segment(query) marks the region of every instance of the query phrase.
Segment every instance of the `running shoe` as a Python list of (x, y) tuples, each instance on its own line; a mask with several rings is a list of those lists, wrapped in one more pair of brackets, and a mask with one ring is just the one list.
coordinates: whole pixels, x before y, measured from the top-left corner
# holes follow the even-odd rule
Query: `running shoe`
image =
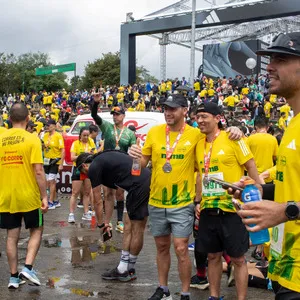
[(147, 299), (150, 300), (162, 300), (160, 299), (167, 300), (172, 300), (172, 295), (171, 297), (169, 290), (168, 292), (164, 292), (164, 290), (162, 288), (158, 287), (153, 295), (149, 298)]
[(68, 217), (68, 223), (75, 223), (75, 220), (74, 213), (70, 213)]
[(190, 300), (190, 296), (188, 295), (181, 295), (181, 296), (180, 300)]
[(210, 300), (223, 300), (224, 298), (224, 296), (218, 297), (220, 298), (211, 296), (207, 299)]
[(57, 200), (58, 201), (53, 201), (53, 205), (54, 204), (56, 208), (61, 207), (61, 203)]
[(129, 275), (131, 278), (131, 280), (133, 280), (137, 279), (137, 275), (136, 274), (135, 269), (131, 268), (133, 269), (131, 269), (128, 271)]
[(117, 231), (121, 233), (124, 233), (124, 225), (122, 221), (118, 221), (117, 224), (116, 229), (115, 227), (116, 231)]
[(232, 263), (230, 263), (227, 268), (227, 274), (228, 278), (227, 282), (227, 286), (230, 287), (235, 285), (234, 271), (234, 267)]
[(131, 277), (128, 272), (129, 271), (125, 271), (124, 273), (119, 273), (118, 269), (116, 268), (115, 268), (111, 270), (106, 272), (101, 275), (103, 279), (108, 280), (118, 280), (124, 282), (130, 281), (131, 279)]
[(15, 277), (10, 277), (8, 287), (10, 289), (15, 289), (19, 288), (19, 286), (26, 283), (26, 281), (19, 279), (21, 278)]
[(256, 248), (252, 251), (251, 256), (257, 260), (261, 260), (263, 255), (262, 252), (258, 251), (257, 252), (257, 247), (254, 247)]
[(209, 281), (208, 283), (207, 277), (203, 278), (200, 277), (196, 275), (195, 275), (191, 278), (190, 287), (195, 288), (202, 290), (206, 290), (209, 286)]
[(89, 213), (84, 213), (82, 217), (82, 220), (91, 221), (92, 217)]
[(41, 285), (39, 280), (37, 276), (36, 277), (36, 273), (33, 269), (31, 270), (27, 269), (29, 268), (24, 267), (20, 273), (19, 276), (20, 279), (26, 279), (32, 282), (34, 285), (39, 286)]
[(95, 216), (95, 211), (90, 209), (88, 212), (92, 217)]
[(83, 208), (84, 206), (83, 207), (83, 202), (81, 201), (79, 201), (77, 205), (77, 208)]
[(188, 245), (188, 250), (193, 251), (195, 250), (195, 243), (192, 243)]
[(54, 210), (56, 207), (53, 201), (53, 204), (52, 202), (48, 202), (48, 210)]

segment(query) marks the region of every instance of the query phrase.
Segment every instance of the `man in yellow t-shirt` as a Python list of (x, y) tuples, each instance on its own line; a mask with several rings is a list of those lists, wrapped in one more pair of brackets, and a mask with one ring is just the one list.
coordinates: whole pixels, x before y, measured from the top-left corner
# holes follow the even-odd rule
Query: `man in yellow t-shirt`
[[(22, 103), (15, 103), (10, 110), (10, 118), (13, 128), (7, 131), (0, 136), (0, 197), (0, 228), (7, 229), (7, 255), (11, 275), (8, 286), (9, 289), (17, 289), (21, 283), (21, 278), (26, 278), (36, 285), (40, 285), (40, 282), (32, 268), (36, 256), (42, 239), (43, 227), (43, 213), (47, 213), (48, 203), (47, 205), (46, 182), (43, 167), (43, 163), (40, 139), (25, 130), (29, 118), (28, 110)], [(25, 266), (19, 275), (18, 270), (18, 244), (22, 223), (22, 219), (24, 219), (26, 229), (30, 228), (30, 237), (28, 243), (29, 248), (26, 255)]]
[(265, 116), (267, 119), (268, 120), (270, 119), (271, 115), (271, 110), (273, 107), (268, 96), (265, 99), (264, 109), (265, 115)]
[(63, 169), (63, 164), (65, 155), (64, 146), (64, 141), (61, 134), (56, 131), (56, 123), (54, 119), (49, 119), (47, 124), (48, 128), (48, 132), (46, 132), (43, 138), (44, 158), (44, 168), (46, 175), (47, 182), (49, 183), (50, 193), (49, 201), (48, 203), (49, 209), (54, 209), (61, 206), (60, 202), (56, 198), (56, 180), (58, 172)]
[(289, 116), (289, 112), (291, 111), (291, 108), (287, 102), (286, 104), (281, 107), (280, 108), (280, 113), (285, 113), (286, 118), (287, 120)]
[(274, 43), (270, 47), (264, 50), (259, 50), (256, 54), (270, 56), (270, 62), (266, 69), (272, 74), (277, 74), (271, 79), (269, 89), (270, 93), (280, 95), (284, 97), (294, 110), (294, 116), (284, 134), (278, 152), (278, 158), (276, 166), (276, 182), (274, 195), (263, 188), (263, 197), (268, 196), (268, 199), (274, 199), (274, 201), (262, 201), (243, 205), (243, 209), (239, 213), (242, 218), (244, 223), (253, 226), (247, 230), (255, 231), (273, 227), (270, 253), (271, 257), (269, 261), (268, 276), (272, 281), (273, 289), (276, 294), (276, 299), (300, 299), (300, 228), (299, 224), (300, 214), (299, 186), (300, 170), (300, 140), (299, 136), (300, 120), (300, 111), (299, 107), (300, 91), (299, 81), (300, 79), (299, 69), (300, 63), (300, 32), (281, 34), (274, 38)]
[[(200, 204), (200, 212), (198, 236), (197, 251), (204, 253), (208, 253), (208, 274), (210, 286), (211, 296), (219, 300), (220, 294), (220, 287), (222, 272), (222, 254), (224, 250), (229, 255), (234, 267), (235, 275), (241, 278), (247, 278), (248, 273), (245, 255), (249, 247), (249, 236), (247, 231), (239, 216), (237, 215), (232, 202), (232, 196), (227, 193), (220, 185), (210, 181), (211, 176), (229, 182), (235, 182), (239, 180), (243, 174), (245, 167), (252, 179), (259, 180), (259, 178), (253, 157), (251, 152), (244, 140), (234, 141), (229, 140), (228, 134), (220, 129), (221, 111), (217, 104), (208, 101), (207, 103), (201, 104), (197, 110), (197, 120), (201, 133), (206, 136), (198, 142), (196, 149), (196, 156), (200, 177), (203, 181), (202, 188), (202, 196)], [(246, 299), (247, 291), (247, 286), (244, 282), (236, 280), (237, 293), (238, 299)]]
[(286, 114), (285, 112), (281, 112), (280, 115), (280, 117), (278, 121), (278, 126), (281, 130), (285, 131), (287, 127), (287, 119)]
[[(149, 206), (150, 227), (156, 243), (157, 254), (157, 258), (160, 262), (157, 266), (160, 275), (158, 287), (151, 299), (162, 299), (162, 297), (170, 297), (168, 286), (169, 259), (164, 259), (170, 255), (171, 237), (172, 233), (174, 246), (178, 259), (178, 265), (182, 287), (182, 292), (188, 295), (190, 283), (191, 269), (191, 265), (188, 252), (188, 240), (192, 232), (194, 215), (194, 206), (193, 202), (195, 195), (194, 169), (195, 161), (195, 147), (201, 135), (198, 129), (186, 125), (184, 120), (188, 109), (188, 104), (186, 98), (180, 94), (172, 94), (164, 104), (165, 109), (164, 113), (167, 124), (152, 127), (148, 133), (144, 146), (142, 150), (137, 146), (133, 145), (129, 153), (133, 156), (141, 159), (141, 164), (144, 168), (151, 159), (152, 163), (152, 170)], [(166, 136), (169, 136), (169, 145), (166, 141)], [(170, 146), (171, 152), (168, 151)]]
[(235, 105), (239, 103), (240, 102), (236, 97), (231, 94), (232, 95), (230, 95), (224, 99), (223, 104), (226, 104), (228, 108), (229, 111), (235, 111)]
[(165, 84), (164, 80), (162, 80), (160, 86), (159, 84), (159, 89), (161, 94), (165, 94), (166, 92), (166, 82)]
[(254, 120), (254, 125), (256, 132), (255, 134), (248, 136), (247, 143), (254, 157), (254, 158), (259, 175), (266, 170), (274, 166), (274, 161), (275, 163), (277, 157), (278, 147), (277, 139), (272, 135), (267, 133), (268, 125), (268, 121), (263, 117), (259, 117)]
[(204, 89), (200, 91), (199, 96), (202, 100), (203, 99), (207, 96), (207, 89)]

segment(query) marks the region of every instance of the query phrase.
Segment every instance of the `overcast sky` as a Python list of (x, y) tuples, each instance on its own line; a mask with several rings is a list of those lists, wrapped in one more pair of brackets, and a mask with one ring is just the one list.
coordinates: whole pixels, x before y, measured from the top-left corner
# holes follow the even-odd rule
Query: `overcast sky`
[[(86, 63), (100, 57), (102, 53), (120, 51), (120, 24), (125, 21), (127, 12), (132, 12), (135, 18), (141, 17), (175, 2), (175, 0), (153, 0), (149, 1), (141, 0), (111, 0), (107, 1), (101, 0), (0, 0), (1, 9), (0, 26), (0, 52), (11, 52), (18, 54), (37, 51), (48, 53), (55, 64), (61, 64), (73, 62), (77, 62), (77, 73), (82, 76)], [(145, 36), (137, 38), (137, 64), (145, 66), (151, 74), (159, 78), (159, 50), (158, 40)], [(189, 77), (189, 67), (190, 53), (188, 49), (173, 45), (167, 45), (167, 77)], [(201, 53), (196, 51), (196, 71), (201, 63)], [(197, 2), (204, 2), (203, 0)]]

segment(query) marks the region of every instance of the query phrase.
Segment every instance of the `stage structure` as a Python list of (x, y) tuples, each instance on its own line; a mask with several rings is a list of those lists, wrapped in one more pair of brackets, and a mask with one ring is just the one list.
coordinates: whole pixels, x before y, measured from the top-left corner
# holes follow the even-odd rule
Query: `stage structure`
[[(271, 38), (272, 34), (280, 32), (300, 31), (300, 9), (299, 0), (229, 0), (226, 4), (218, 5), (216, 0), (204, 0), (211, 5), (205, 8), (195, 8), (195, 51), (203, 51), (203, 45), (212, 42), (220, 42), (241, 41), (257, 39), (267, 35)], [(161, 57), (160, 61), (161, 73), (161, 79), (166, 79), (166, 46), (170, 44), (176, 44), (184, 47), (191, 48), (191, 39), (192, 10), (189, 4), (192, 0), (181, 0), (167, 7), (148, 15), (143, 18), (135, 20), (132, 13), (127, 15), (126, 23), (121, 25), (121, 69), (120, 80), (122, 84), (134, 83), (136, 76), (136, 36), (147, 35), (158, 39), (161, 49)]]

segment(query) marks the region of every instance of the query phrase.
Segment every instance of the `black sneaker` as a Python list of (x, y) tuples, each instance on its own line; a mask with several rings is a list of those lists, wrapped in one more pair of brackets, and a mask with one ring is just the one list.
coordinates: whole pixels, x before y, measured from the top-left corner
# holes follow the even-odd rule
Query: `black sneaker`
[(190, 287), (195, 288), (202, 290), (206, 290), (209, 286), (209, 281), (208, 283), (207, 277), (203, 278), (197, 277), (199, 276), (195, 275), (191, 278)]
[(126, 271), (123, 273), (119, 273), (118, 269), (116, 268), (102, 274), (102, 278), (106, 280), (118, 280), (124, 282), (130, 281), (131, 279), (130, 275), (129, 275), (128, 271)]
[(77, 208), (83, 208), (84, 206), (83, 207), (83, 202), (81, 201), (79, 201), (77, 205)]
[(257, 260), (261, 260), (263, 255), (262, 252), (256, 250), (258, 249), (256, 248), (252, 251), (251, 256)]
[(160, 299), (168, 300), (172, 300), (172, 296), (171, 296), (169, 291), (165, 293), (163, 289), (159, 287), (158, 287), (153, 295), (149, 298), (147, 299), (150, 300), (162, 300)]
[(137, 275), (136, 274), (135, 269), (131, 269), (128, 271), (130, 278), (131, 276), (131, 280), (133, 280), (137, 279)]
[(190, 300), (190, 296), (188, 295), (181, 295), (181, 296), (180, 300)]

